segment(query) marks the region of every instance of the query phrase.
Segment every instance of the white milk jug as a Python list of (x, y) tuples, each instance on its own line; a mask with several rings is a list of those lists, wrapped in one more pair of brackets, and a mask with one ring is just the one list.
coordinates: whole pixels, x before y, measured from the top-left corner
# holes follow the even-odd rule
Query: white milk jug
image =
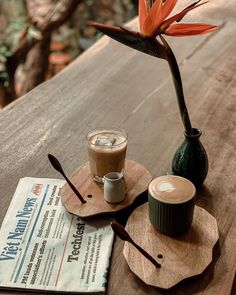
[(112, 203), (118, 203), (123, 201), (125, 197), (125, 191), (124, 178), (122, 173), (114, 172), (110, 172), (103, 177), (104, 187), (104, 198), (107, 202)]

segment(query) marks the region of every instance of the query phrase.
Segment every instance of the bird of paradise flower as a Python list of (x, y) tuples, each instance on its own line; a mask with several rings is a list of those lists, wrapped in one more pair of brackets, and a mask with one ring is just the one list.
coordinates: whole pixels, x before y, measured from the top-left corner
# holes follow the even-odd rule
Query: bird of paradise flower
[(178, 65), (174, 53), (165, 39), (164, 39), (163, 34), (177, 37), (203, 34), (211, 32), (218, 28), (214, 25), (197, 23), (193, 24), (179, 23), (188, 12), (207, 3), (206, 1), (200, 4), (201, 0), (195, 2), (188, 6), (180, 12), (170, 17), (170, 15), (176, 5), (178, 0), (139, 0), (139, 16), (140, 32), (133, 31), (121, 26), (110, 26), (91, 21), (90, 24), (98, 29), (105, 34), (119, 42), (132, 48), (153, 56), (166, 60), (167, 60), (171, 71), (176, 93), (181, 116), (184, 126), (186, 135), (191, 135), (193, 130), (185, 102), (181, 77)]

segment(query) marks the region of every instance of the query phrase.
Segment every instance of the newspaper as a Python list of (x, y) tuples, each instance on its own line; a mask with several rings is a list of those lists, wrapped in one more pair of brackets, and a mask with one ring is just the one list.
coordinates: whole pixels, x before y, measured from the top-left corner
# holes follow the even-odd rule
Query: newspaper
[(63, 206), (60, 199), (60, 191), (65, 182), (63, 180), (51, 179), (29, 178), (27, 177), (20, 180), (17, 188), (0, 230), (0, 288), (21, 288), (35, 290), (44, 290), (62, 292), (104, 292), (106, 287), (107, 277), (114, 235), (110, 225), (109, 220), (97, 221), (86, 223), (79, 218), (67, 212)]

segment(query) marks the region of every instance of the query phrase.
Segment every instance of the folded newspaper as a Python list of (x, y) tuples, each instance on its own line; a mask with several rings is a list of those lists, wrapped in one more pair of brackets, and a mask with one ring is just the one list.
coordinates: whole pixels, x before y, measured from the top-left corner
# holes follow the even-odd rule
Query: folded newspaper
[(51, 179), (29, 178), (27, 177), (20, 180), (7, 213), (2, 224), (0, 232), (0, 287), (3, 288), (25, 289), (64, 292), (104, 292), (106, 287), (108, 271), (114, 235), (110, 225), (109, 220), (99, 220), (87, 223), (75, 216), (67, 212), (61, 203), (60, 198), (60, 191), (65, 182), (63, 180)]

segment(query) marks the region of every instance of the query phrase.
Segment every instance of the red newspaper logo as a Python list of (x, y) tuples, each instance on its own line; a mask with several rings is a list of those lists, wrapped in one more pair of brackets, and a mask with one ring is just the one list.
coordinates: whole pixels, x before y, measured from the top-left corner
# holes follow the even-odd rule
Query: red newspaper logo
[(41, 190), (43, 186), (42, 184), (34, 184), (33, 189), (32, 187), (32, 192), (37, 196), (39, 196), (41, 192)]

